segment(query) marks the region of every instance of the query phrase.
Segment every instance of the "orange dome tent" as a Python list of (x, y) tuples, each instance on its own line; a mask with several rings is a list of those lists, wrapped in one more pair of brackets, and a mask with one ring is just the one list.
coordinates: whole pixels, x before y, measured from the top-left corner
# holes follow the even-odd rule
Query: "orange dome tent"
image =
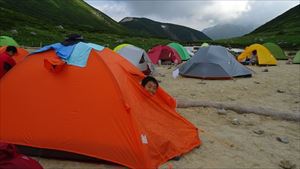
[[(71, 152), (117, 163), (132, 168), (155, 168), (172, 158), (186, 153), (201, 144), (196, 127), (176, 112), (174, 99), (161, 88), (152, 96), (139, 84), (144, 75), (140, 71), (126, 60), (108, 48), (101, 50), (91, 49), (86, 66), (80, 67), (66, 64), (58, 58), (54, 50), (49, 50), (45, 52), (31, 55), (24, 61), (18, 64), (0, 80), (0, 141), (26, 146)], [(55, 71), (57, 66), (53, 65), (60, 65), (59, 71)]]
[[(13, 57), (16, 62), (17, 63), (21, 62), (29, 53), (28, 51), (23, 48), (17, 47), (15, 48), (17, 48), (17, 52)], [(1, 53), (5, 52), (6, 48), (6, 46), (4, 47), (0, 47), (0, 53)]]

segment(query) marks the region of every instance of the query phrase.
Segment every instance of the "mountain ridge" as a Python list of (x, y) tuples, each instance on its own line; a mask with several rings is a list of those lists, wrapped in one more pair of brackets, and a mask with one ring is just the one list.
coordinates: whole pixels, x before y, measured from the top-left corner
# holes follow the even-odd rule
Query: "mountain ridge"
[(202, 32), (188, 27), (171, 23), (167, 23), (159, 22), (146, 18), (132, 17), (124, 17), (119, 23), (124, 26), (130, 30), (134, 31), (138, 31), (142, 33), (143, 35), (148, 36), (152, 36), (162, 38), (167, 38), (171, 40), (189, 42), (197, 41), (202, 40), (210, 40), (210, 38)]
[(235, 37), (239, 37), (249, 33), (255, 29), (254, 26), (249, 25), (247, 26), (240, 25), (227, 23), (228, 24), (223, 24), (210, 27), (204, 29), (201, 31), (214, 40), (231, 38)]

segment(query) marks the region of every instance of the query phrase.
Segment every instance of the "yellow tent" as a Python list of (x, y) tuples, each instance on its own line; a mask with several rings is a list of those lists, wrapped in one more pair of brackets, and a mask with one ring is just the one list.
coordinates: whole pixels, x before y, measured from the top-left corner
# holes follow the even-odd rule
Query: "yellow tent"
[(207, 43), (202, 43), (201, 47), (208, 47), (210, 45)]
[(257, 52), (258, 65), (275, 65), (277, 64), (277, 60), (275, 58), (267, 48), (262, 45), (258, 44), (253, 44), (250, 46), (245, 48), (245, 51), (239, 55), (237, 59), (238, 59), (239, 62), (243, 61), (247, 58), (251, 58), (252, 53), (255, 49)]

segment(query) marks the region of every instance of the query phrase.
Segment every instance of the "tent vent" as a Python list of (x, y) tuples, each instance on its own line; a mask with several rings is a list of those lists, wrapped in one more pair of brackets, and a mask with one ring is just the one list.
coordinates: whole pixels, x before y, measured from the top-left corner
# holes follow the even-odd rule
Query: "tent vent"
[(48, 70), (54, 73), (58, 73), (62, 71), (65, 64), (65, 62), (60, 59), (54, 58), (46, 58), (48, 59), (44, 59), (44, 67)]

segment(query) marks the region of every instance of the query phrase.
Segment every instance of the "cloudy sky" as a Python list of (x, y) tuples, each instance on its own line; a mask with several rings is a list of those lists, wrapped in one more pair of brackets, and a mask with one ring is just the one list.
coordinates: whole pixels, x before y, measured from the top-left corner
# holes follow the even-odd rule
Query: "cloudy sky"
[(95, 0), (84, 0), (88, 3), (106, 14), (118, 22), (125, 17), (145, 17), (156, 21), (172, 23), (187, 26), (198, 30), (202, 30), (205, 28), (219, 24), (230, 23), (237, 23), (245, 25), (254, 25), (259, 26), (281, 14), (293, 7), (299, 4), (299, 0), (225, 0), (220, 0), (216, 1), (210, 0), (177, 0), (175, 1), (169, 0)]

